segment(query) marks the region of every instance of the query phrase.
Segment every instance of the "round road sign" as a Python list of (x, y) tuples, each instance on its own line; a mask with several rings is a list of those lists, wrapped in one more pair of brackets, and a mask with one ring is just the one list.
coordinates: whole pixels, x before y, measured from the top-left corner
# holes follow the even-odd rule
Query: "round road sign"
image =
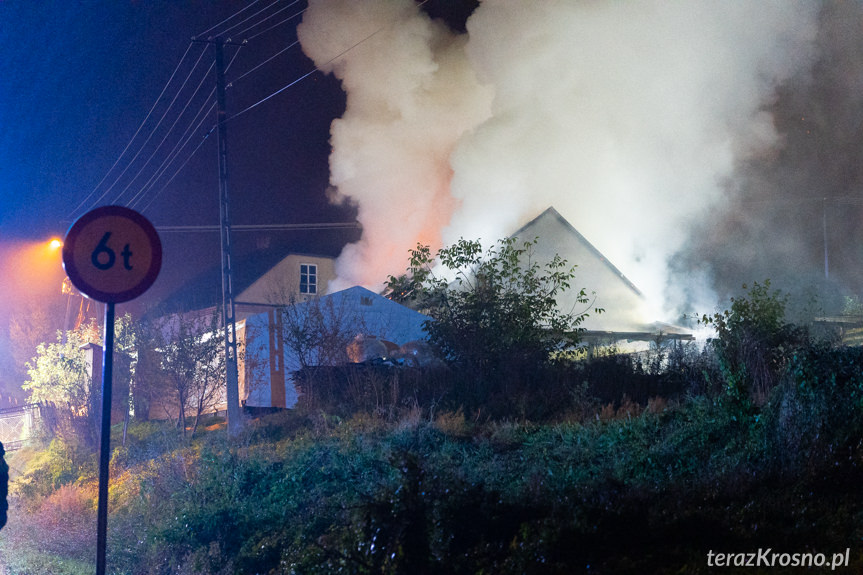
[(162, 261), (162, 249), (160, 240), (154, 227), (145, 217), (133, 210), (119, 206), (104, 206), (93, 210), (80, 217), (70, 228), (65, 239), (62, 252), (64, 269), (71, 281), (84, 295), (103, 302), (120, 303), (136, 298), (147, 290), (154, 282), (160, 270)]

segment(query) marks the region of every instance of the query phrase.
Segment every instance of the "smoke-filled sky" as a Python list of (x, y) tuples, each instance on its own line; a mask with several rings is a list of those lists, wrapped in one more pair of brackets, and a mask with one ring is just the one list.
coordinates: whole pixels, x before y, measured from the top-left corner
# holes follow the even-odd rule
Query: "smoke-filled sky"
[[(659, 306), (710, 305), (743, 282), (823, 275), (823, 242), (813, 247), (812, 238), (822, 236), (822, 204), (827, 205), (830, 230), (859, 227), (834, 205), (854, 195), (859, 111), (848, 125), (833, 107), (853, 109), (860, 92), (861, 6), (807, 1), (711, 2), (613, 2), (484, 0), (471, 15), (462, 34), (433, 21), (410, 0), (311, 0), (298, 33), (304, 50), (322, 69), (339, 77), (347, 94), (347, 112), (332, 123), (330, 167), (334, 198), (356, 203), (364, 238), (344, 251), (338, 263), (343, 285), (374, 284), (404, 268), (405, 253), (419, 241), (438, 246), (463, 236), (493, 241), (508, 234), (552, 204)], [(775, 253), (796, 255), (787, 270), (778, 269)], [(798, 140), (819, 131), (815, 151)], [(833, 276), (849, 283), (858, 274), (836, 271)], [(834, 156), (841, 144), (843, 168)], [(791, 211), (794, 221), (776, 215)], [(838, 253), (840, 241), (829, 243)]]
[(829, 2), (814, 4), (822, 8), (818, 14), (817, 32), (807, 57), (796, 62), (793, 77), (781, 84), (765, 106), (778, 137), (774, 145), (758, 153), (738, 158), (732, 176), (723, 185), (727, 204), (707, 217), (691, 222), (686, 247), (674, 257), (673, 267), (684, 277), (702, 269), (719, 295), (727, 295), (744, 282), (768, 278), (804, 299), (817, 292), (824, 305), (837, 295), (863, 295), (863, 158), (861, 152), (863, 129), (863, 4), (856, 2)]
[[(234, 224), (351, 221), (355, 213), (364, 228), (361, 242), (348, 246), (340, 261), (341, 284), (377, 285), (406, 268), (408, 251), (420, 241), (438, 246), (464, 236), (494, 242), (552, 204), (655, 302), (656, 307), (686, 305), (706, 311), (742, 284), (769, 278), (784, 286), (827, 286), (837, 293), (863, 293), (863, 201), (859, 193), (863, 171), (859, 150), (863, 123), (863, 3), (838, 1), (636, 2), (557, 0), (343, 0), (215, 2), (204, 0), (101, 1), (83, 4), (2, 0), (0, 16), (0, 274), (13, 275), (18, 249), (61, 234), (84, 209), (131, 198), (136, 186), (123, 195), (124, 179), (101, 201), (99, 183), (134, 134), (195, 36), (221, 22), (223, 29), (265, 7), (280, 16), (262, 22), (230, 71), (229, 114), (290, 86), (229, 124), (230, 183)], [(146, 197), (146, 214), (157, 226), (215, 224), (218, 216), (214, 139), (209, 138), (169, 185)], [(168, 293), (198, 269), (219, 266), (218, 234), (165, 234), (165, 268), (152, 293)], [(243, 272), (257, 255), (286, 249), (337, 254), (343, 238), (293, 233), (235, 234), (236, 271)], [(15, 298), (38, 290), (5, 281), (0, 302), (0, 335), (4, 336)], [(206, 72), (213, 55), (207, 46), (192, 45), (188, 57)], [(825, 283), (825, 235), (831, 282)], [(313, 67), (306, 54), (325, 72), (305, 76)], [(163, 136), (169, 149), (178, 136)], [(189, 91), (177, 94), (184, 105)]]

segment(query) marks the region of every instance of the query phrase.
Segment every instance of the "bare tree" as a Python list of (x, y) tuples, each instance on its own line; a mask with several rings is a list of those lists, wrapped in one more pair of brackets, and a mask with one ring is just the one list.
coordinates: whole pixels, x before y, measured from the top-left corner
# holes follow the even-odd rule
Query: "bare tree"
[[(158, 366), (162, 375), (161, 381), (167, 384), (166, 389), (173, 397), (173, 403), (177, 410), (177, 424), (185, 437), (188, 415), (194, 417), (192, 436), (196, 431), (200, 416), (219, 402), (225, 383), (225, 364), (220, 335), (221, 330), (218, 309), (207, 315), (196, 313), (182, 313), (165, 316), (155, 321), (149, 331), (151, 345), (158, 359)], [(155, 383), (160, 378), (152, 378)]]
[(357, 335), (367, 332), (363, 317), (343, 299), (337, 302), (332, 298), (316, 298), (305, 302), (287, 306), (281, 310), (284, 329), (284, 344), (296, 359), (297, 365), (292, 367), (299, 369), (311, 366), (330, 366), (350, 362), (347, 350)]

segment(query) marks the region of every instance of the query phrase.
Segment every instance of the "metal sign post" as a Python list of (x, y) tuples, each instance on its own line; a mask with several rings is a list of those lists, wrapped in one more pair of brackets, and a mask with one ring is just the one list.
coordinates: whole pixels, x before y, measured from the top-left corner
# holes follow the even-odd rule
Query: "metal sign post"
[(111, 409), (112, 403), (112, 380), (115, 306), (114, 302), (106, 302), (105, 310), (102, 385), (101, 389), (102, 394), (98, 497), (97, 510), (97, 575), (104, 575), (106, 566), (107, 530), (107, 511), (108, 495), (110, 448)]
[(105, 303), (100, 451), (97, 521), (97, 575), (105, 575), (110, 442), (112, 377), (115, 313), (115, 304), (131, 300), (145, 292), (154, 282), (161, 268), (162, 250), (158, 235), (151, 223), (138, 212), (121, 206), (105, 206), (86, 213), (73, 224), (67, 234), (63, 248), (63, 266), (69, 278), (83, 295)]

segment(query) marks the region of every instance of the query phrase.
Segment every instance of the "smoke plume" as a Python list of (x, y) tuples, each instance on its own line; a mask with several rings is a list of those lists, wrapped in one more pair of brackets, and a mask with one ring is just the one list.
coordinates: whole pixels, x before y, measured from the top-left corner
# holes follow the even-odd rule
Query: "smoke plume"
[(690, 275), (692, 269), (701, 269), (721, 298), (739, 291), (741, 284), (768, 279), (807, 305), (814, 294), (818, 310), (841, 311), (842, 295), (860, 294), (863, 287), (863, 200), (858, 193), (863, 187), (863, 163), (860, 156), (863, 126), (863, 3), (837, 2), (820, 4), (813, 62), (799, 61), (796, 73), (780, 86), (766, 108), (773, 120), (779, 143), (765, 153), (740, 158), (733, 180), (727, 181), (728, 202), (708, 219), (699, 220), (686, 245), (673, 260), (673, 268), (682, 276)]
[(347, 93), (346, 113), (332, 123), (330, 167), (333, 201), (354, 201), (364, 233), (358, 243), (346, 246), (336, 265), (342, 288), (357, 284), (379, 286), (391, 274), (400, 273), (406, 266), (407, 252), (419, 242), (440, 246), (441, 232), (458, 208), (450, 189), (452, 174), (449, 159), (456, 144), (468, 130), (490, 116), (491, 88), (479, 85), (464, 53), (465, 38), (454, 35), (447, 27), (424, 16), (411, 1), (382, 1), (328, 0), (311, 3), (297, 32), (306, 53), (322, 70), (336, 74)]
[[(668, 280), (670, 259), (688, 245), (692, 222), (726, 210), (732, 201), (727, 194), (739, 165), (767, 155), (781, 143), (771, 113), (780, 85), (812, 63), (819, 6), (811, 2), (629, 2), (484, 0), (469, 18), (462, 35), (431, 19), (411, 0), (311, 0), (299, 32), (304, 51), (324, 70), (339, 77), (347, 94), (347, 112), (332, 124), (331, 182), (335, 200), (355, 202), (363, 229), (361, 242), (346, 247), (336, 266), (342, 284), (376, 285), (405, 268), (407, 253), (419, 241), (436, 247), (462, 237), (482, 239), (487, 244), (506, 236), (551, 204), (660, 307)], [(702, 276), (706, 286), (712, 282), (709, 269)]]

